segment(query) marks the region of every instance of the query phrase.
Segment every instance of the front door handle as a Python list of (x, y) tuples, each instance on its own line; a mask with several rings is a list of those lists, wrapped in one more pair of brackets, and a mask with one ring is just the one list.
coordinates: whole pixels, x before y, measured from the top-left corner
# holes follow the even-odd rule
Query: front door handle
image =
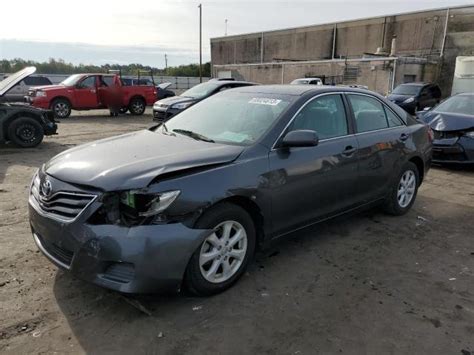
[(347, 146), (342, 153), (343, 156), (348, 157), (352, 156), (357, 150), (358, 149), (352, 146)]
[(406, 141), (409, 137), (407, 134), (403, 133), (400, 135), (400, 140), (402, 141)]

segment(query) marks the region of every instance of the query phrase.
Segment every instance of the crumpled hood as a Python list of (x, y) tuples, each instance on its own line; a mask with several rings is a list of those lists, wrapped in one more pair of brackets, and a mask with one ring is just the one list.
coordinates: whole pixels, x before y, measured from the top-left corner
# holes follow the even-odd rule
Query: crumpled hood
[(451, 113), (442, 113), (431, 111), (426, 113), (422, 118), (425, 122), (429, 124), (432, 129), (438, 131), (452, 131), (474, 129), (474, 115), (467, 115)]
[(60, 180), (71, 183), (91, 186), (106, 191), (144, 188), (156, 177), (162, 174), (197, 167), (234, 161), (240, 155), (244, 148), (240, 146), (225, 145), (200, 141), (180, 135), (172, 136), (147, 130), (143, 130), (78, 146), (61, 153), (49, 161), (44, 168), (46, 173)]

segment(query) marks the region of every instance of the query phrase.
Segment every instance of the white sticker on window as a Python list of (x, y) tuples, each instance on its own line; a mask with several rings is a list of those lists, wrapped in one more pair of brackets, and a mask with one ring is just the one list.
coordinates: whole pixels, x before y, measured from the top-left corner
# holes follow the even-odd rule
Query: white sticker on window
[(282, 100), (277, 99), (263, 98), (252, 98), (249, 102), (249, 103), (254, 104), (268, 105), (275, 106), (279, 104)]

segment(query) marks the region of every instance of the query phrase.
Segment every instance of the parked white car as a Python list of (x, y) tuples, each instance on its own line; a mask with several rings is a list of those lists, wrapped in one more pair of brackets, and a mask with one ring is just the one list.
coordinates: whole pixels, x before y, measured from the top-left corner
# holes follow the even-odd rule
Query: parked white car
[(323, 79), (314, 77), (312, 78), (301, 78), (293, 80), (290, 84), (293, 85), (324, 85), (322, 80)]

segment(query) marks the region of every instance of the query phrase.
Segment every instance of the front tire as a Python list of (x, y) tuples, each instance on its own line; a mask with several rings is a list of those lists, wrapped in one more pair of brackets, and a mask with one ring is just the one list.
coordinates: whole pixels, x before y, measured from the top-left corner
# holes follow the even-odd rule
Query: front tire
[(408, 211), (412, 206), (416, 198), (420, 180), (419, 177), (419, 172), (417, 166), (411, 162), (407, 162), (404, 166), (401, 172), (397, 178), (388, 198), (386, 199), (384, 208), (387, 213), (393, 215), (402, 215), (408, 212)]
[(206, 296), (219, 293), (231, 287), (242, 275), (255, 251), (256, 239), (255, 227), (252, 219), (248, 213), (239, 206), (229, 203), (223, 203), (214, 207), (203, 215), (196, 224), (196, 228), (214, 230), (195, 251), (188, 265), (185, 275), (185, 284), (190, 292), (199, 296)]
[(141, 115), (145, 112), (146, 106), (146, 105), (145, 101), (141, 98), (133, 98), (130, 102), (129, 106), (129, 110), (131, 114), (136, 115)]
[(63, 119), (67, 118), (70, 116), (72, 107), (69, 101), (65, 99), (57, 99), (52, 102), (50, 107), (53, 111), (56, 118)]
[(44, 136), (44, 132), (43, 128), (40, 123), (32, 118), (27, 117), (23, 117), (14, 120), (8, 127), (8, 136), (11, 141), (18, 146), (25, 148), (30, 148), (34, 147), (38, 145), (42, 142)]

